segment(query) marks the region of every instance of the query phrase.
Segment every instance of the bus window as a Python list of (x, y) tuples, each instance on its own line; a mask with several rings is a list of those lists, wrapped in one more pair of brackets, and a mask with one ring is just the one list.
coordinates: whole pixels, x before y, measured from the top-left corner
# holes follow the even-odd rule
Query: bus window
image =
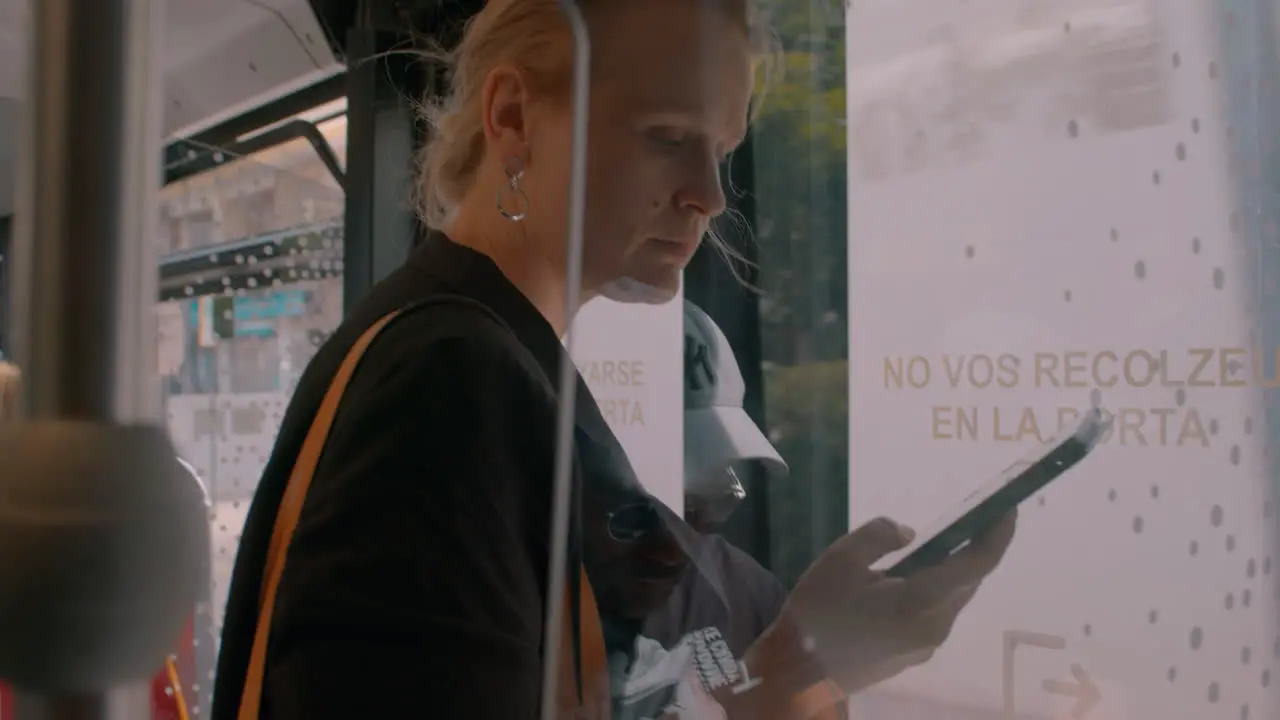
[(768, 487), (768, 524), (759, 526), (773, 571), (790, 586), (837, 536), (885, 514), (922, 530), (1007, 465), (1072, 424), (1082, 410), (1099, 401), (1116, 422), (1095, 455), (1021, 506), (1014, 544), (930, 661), (854, 696), (851, 711), (859, 718), (1251, 718), (1275, 716), (1280, 653), (1276, 607), (1276, 362), (1276, 138), (1280, 136), (1280, 27), (1272, 4), (1093, 0), (1086, 2), (859, 2), (839, 4), (771, 2), (788, 54), (782, 88), (766, 98), (754, 138), (754, 228), (760, 266), (759, 325), (764, 427), (791, 469), (789, 482)]
[[(343, 194), (332, 173), (306, 140), (294, 139), (244, 157), (223, 157), (212, 168), (167, 184), (160, 196), (160, 299), (156, 306), (159, 364), (167, 420), (177, 451), (208, 489), (212, 535), (209, 603), (200, 609), (186, 642), (194, 641), (195, 654), (184, 644), (174, 668), (183, 692), (175, 692), (168, 675), (156, 677), (153, 707), (158, 719), (180, 702), (207, 709), (222, 613), (241, 527), (291, 392), (314, 352), (342, 318)], [(320, 134), (340, 148), (346, 132), (342, 106), (329, 105), (320, 117)]]
[(1083, 719), (1275, 717), (1278, 705), (1276, 445), (1280, 440), (1276, 237), (1280, 222), (1280, 24), (1273, 4), (1140, 1), (766, 2), (784, 46), (783, 74), (762, 101), (750, 141), (729, 163), (725, 188), (751, 230), (726, 222), (733, 247), (751, 262), (734, 264), (705, 247), (686, 273), (681, 294), (720, 326), (732, 356), (702, 351), (688, 311), (592, 301), (579, 317), (578, 362), (648, 489), (687, 515), (698, 500), (686, 472), (716, 438), (703, 431), (707, 399), (698, 392), (716, 372), (744, 385), (713, 400), (744, 407), (771, 451), (740, 422), (734, 432), (755, 467), (719, 473), (721, 495), (742, 500), (718, 529), (793, 591), (836, 539), (882, 514), (922, 530), (1011, 463), (1067, 428), (1094, 402), (1115, 418), (1097, 453), (1020, 507), (1018, 537), (930, 661), (853, 696), (852, 716)]

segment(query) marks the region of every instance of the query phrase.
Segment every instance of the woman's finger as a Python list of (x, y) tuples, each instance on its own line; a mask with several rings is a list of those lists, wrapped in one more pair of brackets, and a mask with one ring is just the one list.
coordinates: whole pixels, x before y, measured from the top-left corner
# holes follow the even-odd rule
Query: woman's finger
[(850, 570), (865, 569), (886, 555), (899, 550), (908, 545), (914, 537), (914, 531), (888, 518), (882, 517), (869, 521), (836, 541), (828, 552), (834, 551), (840, 554)]

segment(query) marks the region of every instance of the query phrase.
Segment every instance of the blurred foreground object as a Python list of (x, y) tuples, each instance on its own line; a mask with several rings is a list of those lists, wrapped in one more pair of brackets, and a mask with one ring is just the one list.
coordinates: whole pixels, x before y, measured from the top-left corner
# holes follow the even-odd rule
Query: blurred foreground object
[(158, 398), (152, 398), (154, 345), (147, 312), (156, 295), (155, 263), (148, 250), (159, 173), (158, 54), (154, 42), (163, 25), (159, 4), (143, 0), (41, 0), (30, 5), (28, 94), (15, 217), (14, 279), (16, 360), (25, 373), (25, 421), (0, 423), (0, 673), (18, 690), (18, 712), (25, 718), (92, 720), (111, 717), (108, 692), (145, 683), (173, 647), (196, 602), (208, 553), (208, 529), (199, 488), (187, 478), (158, 419)]
[(0, 423), (0, 546), (5, 549), (0, 572), (0, 674), (22, 690), (62, 694), (102, 691), (150, 676), (176, 644), (180, 632), (195, 605), (202, 582), (206, 584), (208, 530), (199, 489), (186, 478), (162, 429), (143, 425), (119, 426), (77, 420)]

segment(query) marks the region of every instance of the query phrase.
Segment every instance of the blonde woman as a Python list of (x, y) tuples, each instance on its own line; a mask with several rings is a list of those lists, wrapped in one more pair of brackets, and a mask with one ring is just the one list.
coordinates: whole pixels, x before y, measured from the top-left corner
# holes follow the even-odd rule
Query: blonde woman
[[(406, 264), (364, 297), (308, 366), (287, 411), (244, 527), (226, 610), (213, 711), (214, 720), (237, 718), (252, 645), (274, 517), (309, 426), (344, 357), (365, 331), (390, 313), (427, 300), (389, 325), (365, 354), (336, 415), (291, 543), (273, 610), (259, 717), (284, 720), (412, 717), (531, 720), (539, 715), (543, 666), (544, 631), (559, 367), (566, 361), (560, 341), (574, 312), (565, 289), (565, 244), (573, 139), (571, 30), (558, 0), (489, 0), (469, 24), (452, 58), (448, 97), (424, 106), (432, 137), (419, 156), (420, 214), (432, 231)], [(683, 270), (726, 205), (719, 168), (747, 135), (757, 69), (777, 51), (748, 0), (582, 0), (592, 46), (584, 249), (580, 301), (602, 296), (625, 302), (664, 303), (676, 295)], [(928, 658), (1009, 544), (1013, 519), (946, 562), (905, 581), (885, 579), (868, 566), (908, 542), (910, 533), (888, 519), (870, 523), (830, 547), (794, 589), (780, 616), (744, 654), (732, 682), (713, 682), (702, 693), (730, 720), (812, 717), (813, 710), (859, 690)], [(667, 599), (687, 564), (679, 524), (648, 498), (585, 384), (580, 381), (573, 479), (582, 496), (570, 553), (585, 565), (608, 649), (628, 653), (643, 615)], [(564, 717), (607, 717), (611, 692), (608, 668), (594, 668), (580, 688), (583, 708)], [(664, 716), (688, 715), (672, 696)]]

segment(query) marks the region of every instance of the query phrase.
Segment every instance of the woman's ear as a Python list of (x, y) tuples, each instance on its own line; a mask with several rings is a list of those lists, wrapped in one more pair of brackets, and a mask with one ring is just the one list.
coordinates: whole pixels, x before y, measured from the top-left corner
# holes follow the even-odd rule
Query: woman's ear
[(518, 165), (516, 172), (522, 170), (528, 161), (528, 128), (527, 123), (530, 101), (529, 87), (522, 72), (516, 66), (507, 64), (496, 67), (488, 75), (483, 87), (481, 102), (483, 129), (486, 139), (509, 172), (513, 171), (512, 164)]

